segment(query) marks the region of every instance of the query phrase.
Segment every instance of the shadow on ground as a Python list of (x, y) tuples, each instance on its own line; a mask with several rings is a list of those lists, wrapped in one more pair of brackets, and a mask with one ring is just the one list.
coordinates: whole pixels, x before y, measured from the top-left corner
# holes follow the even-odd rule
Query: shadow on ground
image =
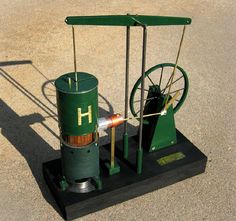
[[(52, 147), (38, 134), (32, 129), (30, 125), (35, 123), (39, 123), (49, 131), (54, 136), (59, 139), (58, 135), (49, 127), (44, 123), (46, 120), (43, 116), (38, 113), (34, 113), (26, 116), (19, 116), (7, 103), (0, 99), (0, 126), (2, 129), (2, 134), (16, 149), (26, 160), (32, 173), (36, 180), (43, 196), (48, 203), (62, 216), (44, 180), (42, 172), (42, 163), (60, 157), (60, 151), (56, 150)], [(0, 68), (0, 73), (2, 77), (10, 83), (11, 83), (14, 88), (19, 91), (46, 113), (48, 116), (57, 121), (57, 116), (56, 112), (38, 98), (17, 81), (8, 73), (4, 69)], [(29, 60), (24, 61), (0, 62), (0, 67), (1, 67), (12, 65), (32, 65), (39, 74), (45, 77), (47, 81), (42, 84), (42, 93), (48, 102), (55, 106), (43, 91), (46, 85), (53, 83), (54, 80), (49, 79)], [(99, 112), (100, 116), (106, 116), (113, 113), (113, 107), (107, 99), (100, 94), (99, 97), (108, 105), (108, 110), (99, 107)], [(128, 128), (131, 133), (135, 133), (136, 130), (134, 126), (128, 124)], [(101, 138), (100, 142), (103, 143), (108, 139), (109, 131), (107, 131), (106, 136)]]

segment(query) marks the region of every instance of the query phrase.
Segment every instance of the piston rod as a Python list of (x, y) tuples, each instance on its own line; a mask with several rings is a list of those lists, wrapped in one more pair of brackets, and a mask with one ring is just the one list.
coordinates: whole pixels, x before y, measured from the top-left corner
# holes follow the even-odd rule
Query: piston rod
[[(171, 89), (173, 82), (173, 81), (175, 74), (178, 63), (179, 58), (182, 45), (184, 37), (186, 27), (184, 24), (184, 26), (180, 42), (178, 50), (175, 64), (170, 80), (170, 82), (167, 95), (165, 101), (165, 105), (167, 104), (170, 94)], [(167, 85), (168, 87), (168, 82)]]
[(144, 99), (144, 95), (145, 77), (145, 73), (146, 57), (146, 53), (147, 35), (147, 30), (146, 26), (143, 26), (143, 42), (142, 57), (142, 61), (141, 80), (141, 95), (140, 110), (140, 114), (139, 139), (139, 144), (137, 152), (137, 158), (136, 162), (137, 166), (137, 173), (140, 174), (142, 173), (142, 167), (143, 155), (142, 142), (143, 124), (143, 117)]
[(74, 26), (72, 26), (72, 30), (73, 44), (73, 49), (74, 61), (74, 65), (75, 77), (76, 85), (78, 80), (77, 77), (77, 69), (76, 54), (76, 50), (75, 39), (75, 35)]
[[(129, 63), (130, 45), (130, 28), (131, 27), (127, 26), (126, 33), (126, 63), (125, 80), (125, 118), (129, 117), (128, 116), (128, 105), (129, 87)], [(128, 157), (128, 133), (127, 120), (124, 124), (123, 144), (123, 155), (126, 160)]]

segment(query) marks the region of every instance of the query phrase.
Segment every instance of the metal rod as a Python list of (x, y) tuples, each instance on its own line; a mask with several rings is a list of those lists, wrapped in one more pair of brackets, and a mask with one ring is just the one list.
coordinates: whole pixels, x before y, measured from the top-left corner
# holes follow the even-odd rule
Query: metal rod
[[(179, 95), (180, 93), (178, 90), (177, 92), (172, 98), (165, 106), (163, 110), (166, 110), (166, 112), (171, 105), (172, 105), (175, 100), (178, 100), (176, 99)], [(163, 111), (149, 114), (143, 115), (143, 118), (146, 118), (152, 116), (160, 115), (164, 114), (161, 112)], [(124, 118), (123, 120), (126, 121), (134, 119), (138, 119), (141, 117), (135, 116), (133, 117)]]
[[(161, 90), (161, 92), (163, 92), (163, 94), (165, 91), (171, 85), (169, 83), (171, 79), (172, 76), (172, 73), (169, 79), (169, 78), (167, 83), (164, 89)], [(173, 72), (172, 72), (173, 73)]]
[(166, 102), (164, 109), (167, 110), (174, 102), (179, 95), (180, 93), (178, 90), (176, 93), (171, 99), (167, 104)]
[[(178, 91), (184, 90), (186, 88), (183, 88), (176, 90), (169, 93), (170, 94), (172, 94)], [(163, 94), (166, 95), (168, 94)]]
[(161, 84), (163, 72), (163, 68), (162, 66), (161, 74), (159, 82), (159, 86), (161, 89)]
[[(128, 116), (128, 104), (129, 88), (129, 59), (130, 55), (129, 57), (130, 51), (130, 28), (131, 27), (127, 26), (126, 39), (126, 63), (125, 80), (125, 118), (129, 117)], [(124, 129), (124, 133), (127, 133), (127, 122), (125, 122)]]
[(180, 42), (177, 55), (175, 64), (171, 78), (171, 80), (167, 95), (165, 102), (165, 106), (167, 104), (169, 97), (169, 95), (173, 81), (175, 73), (178, 63), (178, 61), (182, 45), (184, 37), (186, 27), (184, 24), (184, 26), (181, 39)]
[(145, 78), (145, 74), (146, 56), (146, 52), (147, 34), (147, 29), (145, 25), (143, 28), (143, 42), (142, 59), (142, 63), (141, 80), (141, 95), (140, 112), (140, 121), (139, 138), (139, 149), (142, 149), (142, 139), (143, 121), (143, 116), (144, 100), (144, 96)]
[(157, 84), (156, 86), (148, 74), (147, 76), (152, 85), (158, 89)]
[(152, 84), (154, 86), (156, 86), (148, 74), (147, 76), (149, 80)]
[[(129, 85), (129, 68), (130, 50), (130, 26), (127, 26), (126, 31), (126, 62), (125, 79), (125, 118), (129, 117), (128, 116), (128, 107)], [(128, 124), (127, 120), (124, 124), (124, 128), (123, 143), (123, 155), (126, 160), (128, 157)]]
[(140, 110), (138, 110), (135, 114), (138, 115), (136, 114), (140, 113)]
[[(179, 78), (172, 82), (172, 85), (178, 81), (185, 76), (182, 76), (184, 75), (180, 76)], [(167, 85), (166, 86), (163, 90), (160, 91), (164, 93), (166, 89), (170, 87), (171, 84)], [(171, 77), (170, 76), (170, 78), (171, 78)], [(169, 80), (170, 80), (170, 79), (169, 78)], [(169, 82), (168, 81), (168, 83), (169, 83)]]
[[(157, 99), (159, 97), (151, 97), (143, 100), (145, 101), (149, 101), (150, 100)], [(142, 100), (137, 100), (132, 103), (138, 103)]]
[[(152, 116), (160, 115), (163, 113), (159, 112), (154, 113), (145, 115), (143, 115), (143, 118), (146, 118)], [(124, 121), (126, 121), (134, 119), (140, 119), (140, 117), (138, 116), (134, 116), (132, 117), (124, 118)]]
[[(144, 88), (145, 89), (143, 90), (148, 92), (149, 90)], [(136, 88), (140, 90), (142, 89), (140, 88)]]
[(139, 136), (139, 144), (137, 154), (137, 160), (136, 158), (137, 164), (137, 173), (140, 174), (142, 173), (142, 167), (143, 155), (142, 142), (143, 124), (143, 116), (144, 100), (144, 96), (145, 78), (145, 72), (146, 58), (146, 54), (147, 36), (147, 30), (146, 26), (143, 26), (143, 42), (142, 57), (142, 61), (141, 80), (141, 93), (140, 112), (140, 117)]
[(114, 168), (115, 164), (115, 127), (112, 127), (111, 130), (111, 168)]
[(76, 50), (75, 39), (75, 35), (74, 26), (72, 26), (72, 30), (73, 42), (73, 48), (74, 60), (74, 64), (75, 78), (76, 84), (78, 80), (77, 77), (77, 71), (76, 56)]

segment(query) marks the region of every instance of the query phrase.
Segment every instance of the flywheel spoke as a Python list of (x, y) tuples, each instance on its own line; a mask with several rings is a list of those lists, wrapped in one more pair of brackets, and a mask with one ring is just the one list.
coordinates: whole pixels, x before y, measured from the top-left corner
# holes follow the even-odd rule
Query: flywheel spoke
[(163, 73), (164, 68), (162, 66), (161, 73), (161, 74), (159, 82), (159, 86), (161, 89), (161, 85)]
[[(168, 85), (170, 81), (171, 78), (170, 78), (165, 88), (162, 90), (160, 91), (164, 93), (166, 89), (170, 87), (171, 85)], [(172, 82), (172, 85), (181, 79), (182, 77), (183, 79), (183, 75), (179, 77), (179, 78)]]
[[(184, 90), (184, 88), (183, 88), (176, 90), (169, 93), (170, 94), (172, 94), (179, 91)], [(163, 94), (166, 95), (168, 94)]]
[[(150, 98), (144, 99), (144, 101), (148, 101), (158, 98), (156, 97), (152, 97)], [(142, 100), (137, 100), (132, 103), (137, 103), (141, 101)]]
[[(145, 89), (144, 87), (144, 91), (148, 92), (148, 89)], [(142, 89), (140, 88), (136, 88), (140, 90)]]

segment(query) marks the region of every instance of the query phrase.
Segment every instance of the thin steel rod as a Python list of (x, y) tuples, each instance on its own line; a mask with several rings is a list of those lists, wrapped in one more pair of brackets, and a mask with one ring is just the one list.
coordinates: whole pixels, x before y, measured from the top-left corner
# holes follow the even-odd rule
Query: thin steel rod
[(149, 80), (156, 89), (158, 89), (157, 84), (156, 86), (148, 74), (147, 76)]
[(176, 91), (176, 93), (171, 99), (168, 103), (165, 104), (164, 110), (167, 110), (174, 102), (180, 94), (179, 90), (177, 93)]
[(161, 84), (162, 80), (163, 70), (164, 68), (162, 66), (161, 74), (159, 82), (159, 86), (161, 89)]
[(75, 35), (74, 26), (72, 26), (72, 30), (73, 42), (73, 50), (74, 60), (74, 64), (75, 78), (76, 84), (78, 80), (77, 77), (77, 69), (76, 54), (76, 50), (75, 39)]
[(145, 73), (146, 57), (146, 53), (147, 35), (147, 29), (145, 25), (143, 28), (143, 41), (142, 58), (142, 69), (141, 74), (142, 72), (141, 79), (141, 94), (140, 111), (140, 118), (139, 135), (139, 150), (142, 150), (142, 142), (143, 124), (143, 118), (144, 100), (144, 96), (145, 78)]
[(140, 111), (140, 110), (135, 113), (136, 115), (141, 112)]
[[(174, 104), (172, 103), (178, 99), (175, 99), (179, 96), (179, 92), (177, 92), (173, 97), (166, 105), (164, 108), (165, 111), (166, 109), (166, 112), (171, 105), (172, 104)], [(143, 118), (146, 118), (152, 116), (161, 115), (164, 113), (160, 112), (155, 112), (157, 113), (154, 113), (143, 115)], [(141, 117), (137, 116), (132, 117), (124, 118), (124, 121), (126, 121), (134, 119), (138, 119)]]
[[(146, 118), (152, 116), (160, 115), (163, 113), (159, 112), (154, 113), (145, 115), (143, 115), (143, 118)], [(140, 119), (140, 117), (138, 116), (135, 117), (135, 116), (132, 117), (124, 118), (124, 121), (126, 121), (134, 119)]]
[[(149, 90), (144, 88), (145, 89), (143, 90), (148, 92)], [(138, 88), (136, 89), (142, 90), (142, 88)]]
[(167, 96), (165, 102), (165, 104), (167, 104), (169, 97), (169, 95), (173, 81), (175, 73), (178, 63), (178, 61), (182, 45), (184, 37), (186, 27), (184, 24), (184, 26), (181, 39), (180, 42), (177, 55), (175, 64), (172, 74), (171, 78), (170, 87), (169, 87)]
[[(179, 77), (179, 78), (172, 82), (172, 85), (178, 81), (182, 78), (183, 78), (183, 75)], [(171, 85), (170, 83), (167, 87), (167, 84), (166, 87), (162, 90), (160, 91), (164, 93), (166, 89), (170, 87)], [(170, 79), (169, 78), (169, 80), (170, 80)], [(169, 83), (169, 82), (168, 81), (168, 83)]]
[(169, 83), (171, 79), (172, 75), (172, 73), (170, 77), (171, 78), (169, 78), (167, 83), (164, 89), (163, 89), (160, 91), (164, 93), (166, 89), (170, 86)]
[[(128, 101), (129, 91), (129, 66), (130, 50), (130, 28), (131, 27), (127, 26), (126, 35), (126, 63), (125, 80), (125, 118), (129, 117), (128, 116), (128, 107), (129, 103), (128, 105), (129, 99)], [(127, 122), (125, 122), (124, 125), (124, 133), (127, 133)]]
[[(144, 101), (148, 101), (151, 100), (159, 98), (157, 97), (152, 97), (150, 98), (144, 99)], [(142, 100), (137, 100), (132, 103), (137, 103), (141, 101)]]
[(147, 76), (149, 80), (152, 84), (152, 85), (156, 87), (156, 86), (148, 74)]
[[(173, 94), (174, 93), (185, 89), (186, 88), (183, 88), (176, 90), (169, 93), (169, 94)], [(168, 94), (163, 94), (166, 95)]]

